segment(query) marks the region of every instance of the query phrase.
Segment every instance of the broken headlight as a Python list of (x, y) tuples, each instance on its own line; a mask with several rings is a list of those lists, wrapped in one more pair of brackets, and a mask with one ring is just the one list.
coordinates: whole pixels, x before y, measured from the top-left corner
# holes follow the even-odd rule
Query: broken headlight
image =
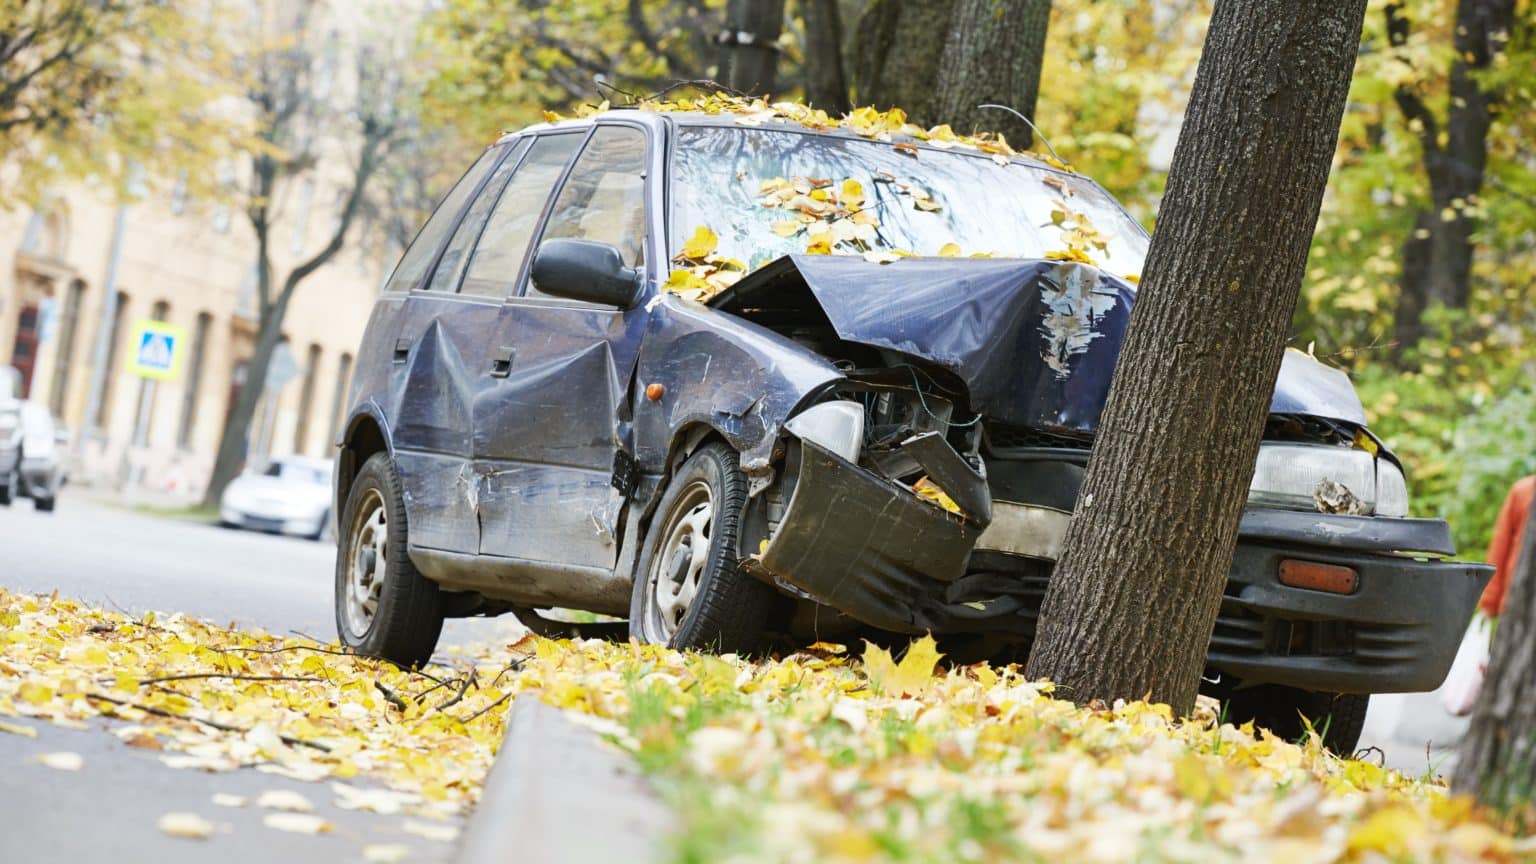
[(1248, 502), (1250, 506), (1303, 510), (1321, 510), (1318, 500), (1320, 486), (1328, 482), (1330, 503), (1338, 506), (1340, 496), (1355, 501), (1349, 508), (1328, 511), (1397, 517), (1407, 516), (1406, 484), (1401, 470), (1394, 464), (1363, 450), (1343, 447), (1266, 441), (1261, 447), (1250, 488)]
[(812, 442), (852, 463), (858, 462), (865, 431), (865, 413), (862, 405), (856, 402), (844, 400), (835, 400), (814, 405), (787, 421), (785, 428), (803, 440)]

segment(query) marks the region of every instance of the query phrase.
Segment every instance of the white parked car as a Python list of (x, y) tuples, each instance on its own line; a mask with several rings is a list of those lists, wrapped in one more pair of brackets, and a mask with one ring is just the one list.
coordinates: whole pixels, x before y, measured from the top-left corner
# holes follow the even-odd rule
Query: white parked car
[(0, 506), (8, 505), (19, 484), (18, 472), (22, 436), (20, 404), (21, 375), (14, 367), (0, 365)]
[(68, 436), (46, 405), (33, 401), (19, 402), (21, 438), (20, 457), (17, 472), (16, 494), (30, 498), (38, 511), (51, 512), (55, 509), (57, 497), (66, 480), (66, 462)]
[(220, 517), (221, 525), (321, 539), (330, 533), (332, 484), (332, 463), (328, 460), (299, 457), (285, 457), (274, 460), (258, 471), (244, 473), (229, 485), (221, 498)]

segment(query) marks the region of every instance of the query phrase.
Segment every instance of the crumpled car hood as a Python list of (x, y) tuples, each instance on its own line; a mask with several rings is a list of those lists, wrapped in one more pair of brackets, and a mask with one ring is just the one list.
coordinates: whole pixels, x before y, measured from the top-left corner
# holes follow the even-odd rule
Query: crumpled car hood
[[(966, 383), (974, 410), (1002, 423), (1090, 432), (1096, 429), (1137, 292), (1132, 284), (1092, 266), (1063, 261), (1024, 259), (914, 258), (883, 265), (850, 256), (795, 255), (783, 257), (756, 271), (710, 302), (713, 307), (749, 317), (775, 305), (775, 293), (804, 284), (841, 339), (905, 354), (947, 368)], [(1272, 401), (1271, 412), (1306, 414), (1364, 426), (1364, 411), (1346, 375), (1294, 350), (1285, 353)]]

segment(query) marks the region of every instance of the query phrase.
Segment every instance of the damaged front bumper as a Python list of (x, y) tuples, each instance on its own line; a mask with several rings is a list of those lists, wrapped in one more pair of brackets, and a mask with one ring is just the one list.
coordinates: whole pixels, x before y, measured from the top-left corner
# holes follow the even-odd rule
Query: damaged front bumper
[[(1256, 508), (1246, 511), (1209, 654), (1209, 669), (1247, 685), (1270, 683), (1331, 692), (1407, 692), (1433, 689), (1442, 682), (1491, 568), (1444, 560), (1455, 552), (1444, 521), (1345, 516)], [(881, 478), (808, 441), (802, 443), (787, 506), (767, 546), (748, 563), (759, 575), (874, 627), (902, 634), (989, 634), (1021, 642), (1032, 640), (1052, 565), (1069, 517), (1066, 508), (994, 502), (990, 526), (920, 500), (906, 487)], [(1351, 568), (1359, 577), (1350, 593), (1331, 593), (1282, 583), (1279, 565), (1286, 560)]]
[(895, 632), (918, 633), (933, 629), (933, 622), (923, 614), (925, 599), (964, 574), (970, 552), (981, 532), (981, 526), (915, 496), (910, 489), (878, 477), (813, 442), (800, 441), (799, 464), (786, 512), (765, 549), (748, 564), (802, 595), (838, 609), (870, 625)]

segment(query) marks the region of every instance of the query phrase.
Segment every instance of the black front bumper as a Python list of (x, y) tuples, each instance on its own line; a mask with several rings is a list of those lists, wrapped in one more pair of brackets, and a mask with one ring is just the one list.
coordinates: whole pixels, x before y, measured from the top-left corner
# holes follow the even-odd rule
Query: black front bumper
[[(1246, 511), (1209, 654), (1209, 669), (1245, 684), (1272, 683), (1333, 692), (1408, 692), (1434, 689), (1443, 680), (1490, 571), (1485, 565), (1439, 560), (1455, 552), (1444, 521), (1340, 516), (1303, 512), (1257, 509)], [(881, 629), (904, 634), (990, 634), (1021, 642), (1031, 641), (1051, 570), (1050, 562), (991, 552), (972, 552), (981, 528), (917, 498), (911, 493), (811, 444), (805, 444), (789, 505), (768, 547), (751, 566), (785, 587)], [(1347, 596), (1288, 586), (1278, 580), (1282, 558), (1348, 566), (1359, 573), (1358, 589)]]

